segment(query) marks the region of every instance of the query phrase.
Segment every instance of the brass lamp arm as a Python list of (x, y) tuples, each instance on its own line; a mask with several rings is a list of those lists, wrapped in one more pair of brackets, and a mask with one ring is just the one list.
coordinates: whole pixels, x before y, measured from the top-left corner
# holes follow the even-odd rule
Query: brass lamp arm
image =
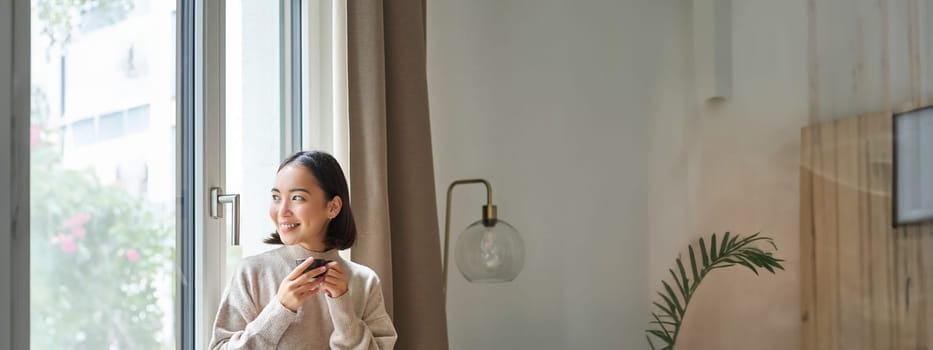
[(458, 185), (481, 183), (485, 185), (487, 197), (487, 203), (483, 208), (483, 223), (487, 226), (493, 226), (497, 219), (496, 206), (492, 204), (492, 188), (488, 181), (484, 179), (465, 179), (452, 182), (449, 186), (447, 192), (446, 204), (445, 227), (444, 249), (443, 260), (443, 292), (446, 301), (446, 292), (448, 277), (448, 271), (450, 228), (451, 197), (453, 188)]

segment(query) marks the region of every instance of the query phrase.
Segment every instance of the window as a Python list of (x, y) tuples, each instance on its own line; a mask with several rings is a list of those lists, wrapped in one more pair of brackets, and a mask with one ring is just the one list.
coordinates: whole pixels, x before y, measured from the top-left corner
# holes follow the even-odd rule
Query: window
[(74, 146), (82, 146), (124, 137), (130, 137), (139, 134), (150, 132), (149, 113), (149, 105), (142, 105), (127, 110), (108, 113), (98, 117), (90, 118), (80, 119), (70, 124)]
[(84, 4), (46, 0), (32, 0), (32, 15), (31, 58), (33, 102), (30, 166), (30, 347), (36, 349), (88, 348), (93, 349), (123, 348), (168, 349), (176, 348), (176, 271), (175, 172), (175, 45), (175, 1), (105, 0)]

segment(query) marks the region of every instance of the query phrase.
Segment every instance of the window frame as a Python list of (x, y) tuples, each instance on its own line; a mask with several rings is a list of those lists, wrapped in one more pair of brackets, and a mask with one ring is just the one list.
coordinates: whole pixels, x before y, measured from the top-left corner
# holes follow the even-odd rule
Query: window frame
[(0, 98), (0, 139), (8, 142), (2, 148), (8, 151), (0, 155), (0, 226), (0, 257), (4, 262), (0, 271), (0, 314), (0, 337), (4, 343), (0, 347), (14, 349), (29, 349), (29, 239), (29, 157), (30, 93), (30, 3), (26, 0), (0, 0), (0, 23), (6, 24), (0, 28)]

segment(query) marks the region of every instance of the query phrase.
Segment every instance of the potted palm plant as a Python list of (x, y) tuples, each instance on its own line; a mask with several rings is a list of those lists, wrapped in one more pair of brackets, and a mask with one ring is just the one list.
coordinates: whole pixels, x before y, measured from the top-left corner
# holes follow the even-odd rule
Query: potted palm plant
[[(755, 234), (744, 238), (737, 235), (731, 236), (727, 231), (718, 244), (715, 232), (710, 239), (708, 248), (703, 238), (698, 241), (700, 255), (698, 260), (693, 244), (688, 246), (689, 262), (689, 273), (680, 256), (676, 260), (676, 272), (672, 267), (669, 271), (674, 282), (673, 286), (666, 281), (662, 280), (663, 289), (657, 293), (661, 300), (652, 302), (657, 310), (652, 313), (651, 329), (646, 330), (648, 343), (652, 349), (673, 350), (688, 306), (702, 279), (714, 270), (738, 265), (746, 267), (758, 275), (758, 269), (764, 269), (773, 274), (778, 269), (783, 270), (783, 260), (773, 256), (772, 252), (763, 250), (755, 246), (756, 241), (768, 243), (776, 252), (777, 248), (772, 238)], [(659, 341), (657, 347), (651, 338)]]

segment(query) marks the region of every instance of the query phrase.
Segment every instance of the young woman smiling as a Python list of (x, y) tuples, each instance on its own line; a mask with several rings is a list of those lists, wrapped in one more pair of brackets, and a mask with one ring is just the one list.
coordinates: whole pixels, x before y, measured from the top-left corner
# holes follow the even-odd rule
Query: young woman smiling
[[(347, 181), (339, 163), (330, 155), (323, 152), (298, 152), (285, 159), (279, 167), (271, 193), (270, 216), (277, 229), (265, 242), (284, 246), (243, 260), (226, 289), (215, 321), (211, 349), (392, 349), (397, 337), (392, 320), (386, 312), (379, 278), (370, 268), (341, 258), (337, 252), (351, 247), (355, 241), (356, 229), (349, 201)], [(331, 261), (325, 265), (306, 272), (315, 260)], [(306, 258), (304, 262), (296, 266), (296, 261)]]

